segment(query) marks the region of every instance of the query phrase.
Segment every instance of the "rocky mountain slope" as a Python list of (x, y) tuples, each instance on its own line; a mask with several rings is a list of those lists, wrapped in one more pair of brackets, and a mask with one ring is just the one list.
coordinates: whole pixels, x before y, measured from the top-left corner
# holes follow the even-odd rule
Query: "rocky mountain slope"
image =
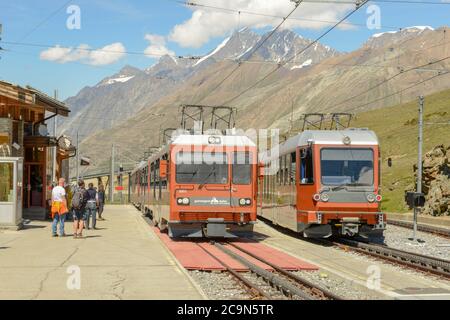
[[(153, 103), (137, 108), (134, 116), (114, 126), (112, 130), (97, 132), (83, 143), (82, 147), (95, 162), (95, 169), (107, 168), (112, 141), (116, 142), (128, 159), (136, 160), (141, 158), (148, 147), (157, 145), (160, 140), (160, 129), (179, 126), (178, 111), (180, 104), (197, 103), (213, 105), (227, 104), (238, 108), (238, 128), (279, 128), (285, 131), (295, 129), (296, 123), (290, 119), (299, 119), (304, 112), (350, 111), (357, 113), (410, 101), (420, 94), (426, 95), (450, 88), (450, 76), (443, 75), (416, 86), (420, 82), (438, 74), (439, 70), (450, 69), (450, 58), (418, 70), (407, 71), (412, 67), (423, 65), (442, 59), (450, 54), (450, 43), (445, 37), (448, 28), (433, 29), (418, 27), (413, 27), (402, 31), (377, 35), (368, 40), (359, 50), (345, 54), (340, 54), (322, 45), (313, 46), (302, 56), (295, 57), (295, 50), (287, 50), (280, 44), (284, 41), (297, 48), (303, 48), (309, 41), (288, 31), (282, 31), (266, 42), (263, 47), (254, 54), (250, 62), (243, 62), (237, 71), (224, 82), (224, 78), (237, 64), (236, 58), (245, 61), (244, 57), (264, 36), (254, 39), (250, 30), (240, 31), (249, 35), (236, 34), (227, 40), (211, 55), (187, 68), (190, 73)], [(276, 62), (293, 56), (293, 62), (279, 68)], [(275, 69), (273, 74), (255, 87), (239, 95)], [(376, 87), (382, 80), (391, 79), (384, 84)], [(124, 85), (130, 85), (137, 79), (133, 78)], [(166, 114), (166, 117), (155, 117), (154, 114)], [(375, 85), (375, 90), (366, 91)]]
[[(217, 48), (207, 55), (197, 60), (165, 56), (155, 65), (145, 70), (140, 70), (127, 65), (119, 73), (103, 80), (94, 87), (84, 88), (77, 96), (69, 98), (66, 102), (72, 110), (72, 117), (60, 127), (60, 132), (74, 135), (77, 129), (83, 137), (102, 130), (109, 129), (133, 116), (138, 112), (144, 109), (149, 108), (159, 100), (175, 91), (188, 79), (203, 72), (211, 66), (224, 61), (232, 62), (247, 59), (251, 56), (260, 60), (277, 62), (291, 57), (303, 47), (312, 42), (288, 30), (277, 32), (269, 41), (264, 41), (269, 34), (259, 35), (249, 29), (242, 29), (223, 41)], [(337, 55), (336, 51), (328, 47), (318, 44), (297, 58), (303, 62), (307, 61), (319, 61)]]
[[(440, 145), (424, 155), (425, 157), (423, 163), (423, 191), (426, 196), (426, 204), (422, 211), (424, 214), (436, 216), (450, 216), (450, 146)], [(407, 190), (415, 190), (415, 185), (408, 187)], [(417, 178), (417, 165), (415, 168), (416, 176)]]

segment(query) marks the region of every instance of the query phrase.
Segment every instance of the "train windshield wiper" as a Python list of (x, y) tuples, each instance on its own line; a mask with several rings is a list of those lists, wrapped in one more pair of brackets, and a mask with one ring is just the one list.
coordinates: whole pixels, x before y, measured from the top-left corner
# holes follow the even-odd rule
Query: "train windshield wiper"
[(336, 191), (342, 189), (346, 187), (353, 187), (362, 186), (366, 186), (365, 184), (359, 183), (357, 182), (353, 182), (355, 183), (345, 183), (332, 188), (331, 187), (331, 191)]
[(214, 165), (213, 168), (209, 173), (208, 175), (202, 182), (199, 186), (199, 189), (202, 189), (205, 185), (209, 179), (214, 173), (215, 175), (216, 168)]

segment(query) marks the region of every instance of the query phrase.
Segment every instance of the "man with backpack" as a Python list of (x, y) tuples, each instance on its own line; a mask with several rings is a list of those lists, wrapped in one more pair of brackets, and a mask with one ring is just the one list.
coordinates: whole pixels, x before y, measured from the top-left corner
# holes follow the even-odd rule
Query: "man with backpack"
[(84, 228), (84, 221), (86, 218), (86, 207), (88, 200), (88, 194), (85, 188), (85, 184), (83, 180), (78, 181), (78, 187), (75, 191), (73, 195), (72, 201), (72, 205), (74, 225), (74, 239), (83, 237), (82, 233)]
[(95, 231), (96, 227), (96, 220), (98, 201), (97, 196), (97, 192), (94, 188), (94, 184), (90, 183), (87, 192), (88, 197), (86, 211), (86, 227), (89, 231), (90, 227), (90, 222), (92, 216), (92, 227)]

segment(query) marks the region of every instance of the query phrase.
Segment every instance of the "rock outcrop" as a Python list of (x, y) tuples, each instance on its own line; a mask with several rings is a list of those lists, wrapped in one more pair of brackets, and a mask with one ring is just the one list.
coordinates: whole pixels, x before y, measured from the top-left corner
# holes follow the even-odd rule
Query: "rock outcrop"
[[(445, 148), (444, 144), (436, 147), (431, 151), (426, 154), (423, 163), (423, 190), (426, 196), (426, 204), (422, 211), (423, 214), (437, 216), (441, 216), (445, 215), (450, 216), (450, 146)], [(417, 168), (415, 168), (415, 169), (417, 173)]]

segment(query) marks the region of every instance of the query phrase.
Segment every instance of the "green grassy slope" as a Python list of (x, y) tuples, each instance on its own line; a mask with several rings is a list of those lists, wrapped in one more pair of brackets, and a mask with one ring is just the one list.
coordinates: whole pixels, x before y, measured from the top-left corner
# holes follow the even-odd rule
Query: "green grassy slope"
[[(403, 212), (407, 211), (404, 201), (404, 192), (406, 187), (414, 183), (413, 165), (417, 163), (418, 139), (418, 98), (417, 101), (358, 114), (357, 118), (351, 126), (355, 127), (368, 128), (375, 131), (380, 140), (383, 160), (382, 191), (384, 196), (383, 209), (388, 212)], [(424, 120), (429, 123), (435, 122), (450, 121), (450, 89), (425, 97)], [(441, 144), (450, 145), (450, 125), (426, 125), (424, 129), (424, 153), (430, 151), (433, 147)], [(389, 168), (386, 161), (390, 156), (393, 160), (393, 167)]]

